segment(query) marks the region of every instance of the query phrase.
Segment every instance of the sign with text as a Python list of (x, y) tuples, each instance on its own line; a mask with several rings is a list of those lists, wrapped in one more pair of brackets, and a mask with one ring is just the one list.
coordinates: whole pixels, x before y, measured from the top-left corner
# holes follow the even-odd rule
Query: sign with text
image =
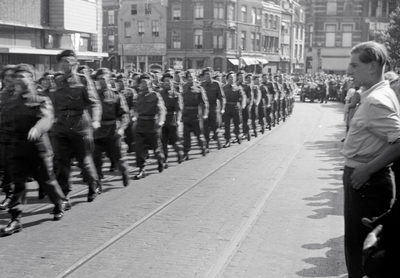
[(151, 44), (147, 44), (143, 43), (145, 44), (123, 44), (119, 49), (119, 55), (135, 55), (133, 56), (142, 55), (166, 55), (166, 44), (159, 43)]

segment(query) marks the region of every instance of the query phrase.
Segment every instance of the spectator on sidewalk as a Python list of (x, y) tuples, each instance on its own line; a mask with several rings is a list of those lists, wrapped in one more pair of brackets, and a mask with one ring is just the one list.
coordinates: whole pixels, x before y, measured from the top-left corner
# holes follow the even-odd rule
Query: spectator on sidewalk
[(360, 103), (354, 114), (342, 151), (345, 158), (345, 165), (343, 178), (344, 188), (345, 251), (345, 255), (349, 278), (362, 278), (364, 274), (362, 268), (362, 252), (363, 242), (369, 231), (361, 222), (362, 217), (372, 218), (385, 212), (389, 209), (393, 195), (393, 186), (390, 175), (389, 165), (400, 157), (400, 106), (395, 94), (389, 86), (389, 82), (384, 80), (384, 69), (388, 59), (387, 49), (382, 45), (371, 41), (358, 44), (351, 51), (351, 56), (348, 73), (353, 80), (355, 86), (364, 87), (364, 91), (360, 93)]

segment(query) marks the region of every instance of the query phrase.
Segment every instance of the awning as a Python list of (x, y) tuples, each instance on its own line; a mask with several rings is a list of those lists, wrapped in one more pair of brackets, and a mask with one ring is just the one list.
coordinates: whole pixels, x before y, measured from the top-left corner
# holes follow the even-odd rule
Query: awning
[(268, 64), (268, 60), (263, 58), (256, 58), (259, 63), (264, 64)]
[[(47, 55), (56, 55), (65, 49), (41, 49), (25, 47), (0, 46), (0, 53), (5, 53), (26, 54)], [(80, 59), (86, 59), (101, 58), (108, 57), (108, 53), (104, 53), (87, 51), (84, 51), (80, 52), (76, 52), (77, 58)]]
[(257, 59), (250, 57), (241, 57), (240, 60), (241, 58), (241, 62), (245, 63), (244, 64), (248, 66), (251, 65), (259, 64), (259, 61), (258, 63)]
[(228, 59), (234, 66), (238, 66), (239, 64), (239, 60), (237, 59)]

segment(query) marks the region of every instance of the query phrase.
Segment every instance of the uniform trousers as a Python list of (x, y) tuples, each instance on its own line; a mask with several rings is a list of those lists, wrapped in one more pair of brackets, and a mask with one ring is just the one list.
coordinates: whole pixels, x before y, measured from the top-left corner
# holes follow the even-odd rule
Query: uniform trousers
[[(128, 168), (126, 162), (122, 160), (121, 151), (121, 137), (116, 132), (116, 125), (106, 126), (106, 133), (104, 137), (94, 139), (95, 148), (93, 152), (93, 157), (97, 172), (99, 177), (103, 178), (102, 171), (102, 165), (103, 163), (102, 158), (102, 154), (104, 151), (109, 158), (112, 164), (114, 164), (120, 172), (126, 175), (128, 174)], [(103, 129), (104, 127), (100, 127)]]
[(258, 106), (258, 115), (259, 123), (261, 127), (262, 130), (264, 130), (265, 126), (265, 119), (264, 121), (265, 115), (265, 107), (262, 101)]
[(344, 190), (344, 209), (345, 231), (345, 237), (344, 241), (345, 247), (345, 256), (348, 273), (348, 278), (362, 278), (364, 275), (362, 269), (362, 253), (363, 243), (370, 230), (362, 224), (361, 219), (364, 217), (371, 219), (384, 213), (389, 209), (393, 193), (393, 188), (389, 168), (386, 167), (373, 174), (366, 184), (354, 191), (350, 178), (355, 168), (345, 166), (343, 178)]
[(127, 152), (131, 152), (135, 151), (134, 131), (134, 125), (136, 125), (136, 123), (134, 123), (131, 121), (130, 121), (127, 126), (124, 132), (125, 133), (124, 142), (127, 144), (128, 148)]
[(231, 105), (227, 104), (225, 110), (225, 114), (224, 112), (223, 116), (225, 131), (225, 138), (228, 142), (231, 138), (231, 128), (230, 130), (231, 123), (231, 119), (233, 120), (234, 128), (234, 134), (238, 137), (240, 132), (239, 128), (240, 122), (240, 115), (239, 113), (240, 111), (237, 105)]
[(270, 127), (272, 122), (271, 114), (272, 110), (271, 106), (267, 106), (265, 109), (265, 116), (268, 127)]
[(248, 105), (243, 109), (242, 110), (242, 124), (243, 134), (247, 135), (249, 132), (249, 127), (248, 122), (250, 117), (251, 109), (250, 105)]
[(181, 153), (183, 148), (179, 140), (178, 139), (178, 127), (175, 114), (167, 114), (166, 119), (165, 125), (162, 128), (162, 133), (161, 140), (163, 148), (165, 162), (166, 161), (168, 160), (168, 145), (172, 145), (176, 152), (180, 155), (182, 155)]
[(219, 119), (216, 105), (210, 105), (210, 108), (208, 118), (204, 120), (203, 124), (204, 126), (204, 134), (207, 144), (210, 140), (210, 136), (211, 130), (213, 133), (213, 139), (215, 140), (219, 140), (218, 133), (219, 133), (220, 121)]
[(62, 202), (66, 199), (58, 183), (55, 175), (53, 171), (53, 153), (48, 135), (44, 134), (38, 141), (27, 141), (27, 134), (24, 133), (13, 136), (8, 154), (9, 158), (11, 178), (15, 186), (9, 207), (9, 211), (12, 215), (12, 219), (20, 219), (22, 212), (23, 204), (26, 204), (26, 187), (27, 177), (31, 174), (36, 181), (44, 188), (52, 203), (55, 204), (55, 213), (62, 212)]
[(161, 150), (162, 146), (160, 136), (161, 138), (161, 128), (157, 124), (155, 119), (151, 120), (146, 120), (138, 119), (137, 124), (135, 135), (136, 143), (136, 159), (137, 167), (143, 169), (146, 165), (146, 160), (148, 156), (148, 151), (149, 149), (153, 150), (157, 160), (160, 164), (164, 162), (164, 156)]
[(257, 134), (257, 130), (256, 121), (258, 117), (258, 109), (259, 111), (258, 105), (253, 104), (251, 108), (251, 123), (253, 130), (254, 133)]
[(183, 115), (183, 120), (184, 126), (183, 126), (184, 148), (184, 152), (186, 153), (190, 151), (191, 147), (191, 132), (193, 132), (197, 138), (198, 144), (203, 152), (205, 149), (205, 143), (201, 135), (202, 133), (200, 125), (200, 120), (198, 115), (196, 114), (197, 115), (193, 115), (187, 116)]
[(96, 191), (97, 184), (99, 180), (91, 152), (93, 148), (93, 140), (91, 137), (91, 133), (89, 129), (81, 131), (76, 131), (68, 128), (62, 123), (56, 123), (53, 132), (54, 140), (57, 140), (57, 150), (56, 157), (58, 170), (56, 174), (57, 175), (57, 179), (66, 197), (72, 189), (72, 186), (69, 180), (71, 168), (71, 160), (74, 156), (77, 159), (78, 163), (82, 168), (83, 174), (88, 183), (89, 189), (89, 195), (94, 194)]

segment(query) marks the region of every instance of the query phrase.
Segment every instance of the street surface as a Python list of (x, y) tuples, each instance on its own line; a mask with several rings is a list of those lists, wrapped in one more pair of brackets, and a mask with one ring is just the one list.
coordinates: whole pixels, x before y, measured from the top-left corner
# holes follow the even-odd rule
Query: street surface
[[(156, 163), (149, 164), (146, 179), (131, 182), (131, 186), (124, 188), (119, 173), (108, 173), (108, 162), (104, 167), (105, 180), (103, 184), (104, 192), (92, 203), (86, 203), (87, 189), (81, 182), (78, 169), (74, 167), (74, 191), (71, 199), (73, 207), (60, 222), (53, 222), (51, 212), (53, 206), (37, 199), (37, 186), (35, 182), (29, 183), (27, 212), (23, 216), (23, 232), (1, 239), (0, 265), (1, 271), (0, 277), (85, 277), (250, 277), (286, 278), (297, 277), (347, 277), (343, 251), (343, 204), (342, 175), (343, 159), (340, 154), (345, 127), (343, 120), (343, 104), (335, 102), (325, 104), (296, 102), (293, 115), (280, 125), (250, 141), (244, 141), (241, 145), (233, 144), (227, 149), (217, 150), (215, 141), (211, 141), (209, 155), (203, 159), (195, 143), (190, 155), (190, 160), (177, 165), (175, 152), (170, 159), (170, 167), (159, 175)], [(10, 215), (0, 211), (0, 225), (7, 225)], [(132, 168), (132, 178), (136, 171), (134, 167), (134, 157), (131, 153), (127, 158)]]

